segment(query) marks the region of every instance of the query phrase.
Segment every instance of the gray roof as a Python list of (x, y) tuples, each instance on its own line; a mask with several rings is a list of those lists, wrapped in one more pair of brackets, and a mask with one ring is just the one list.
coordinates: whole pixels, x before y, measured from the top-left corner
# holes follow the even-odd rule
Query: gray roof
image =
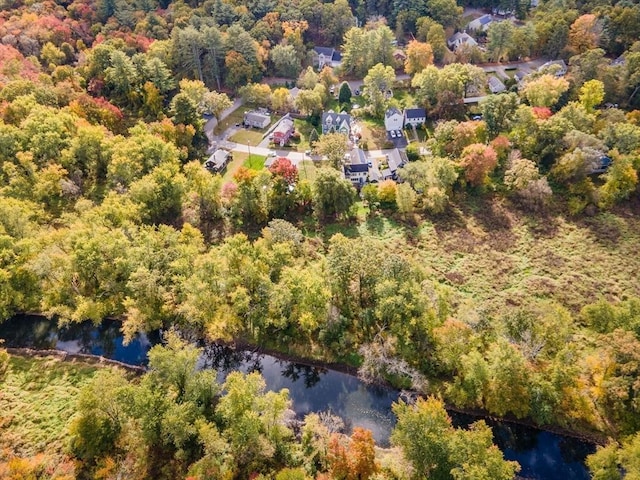
[(343, 112), (339, 113), (336, 113), (332, 111), (323, 112), (322, 117), (322, 128), (324, 133), (332, 128), (339, 129), (342, 124), (346, 122), (349, 131), (351, 127), (351, 116), (348, 114)]
[(350, 162), (349, 162), (351, 165), (360, 164), (368, 165), (368, 160), (366, 154), (362, 149), (358, 148), (354, 148), (350, 153), (349, 158), (350, 158)]
[(481, 25), (485, 25), (491, 22), (492, 20), (492, 19), (491, 15), (487, 14), (485, 14), (477, 19)]
[(255, 111), (252, 111), (245, 113), (244, 118), (250, 121), (264, 121), (265, 119), (269, 119), (270, 121), (270, 115), (263, 113), (262, 113)]
[(326, 47), (316, 46), (315, 48), (314, 46), (314, 51), (318, 54), (323, 54), (325, 57), (332, 58), (334, 53), (335, 49), (331, 47)]
[(388, 117), (386, 118), (396, 115), (402, 115), (402, 114), (397, 108), (393, 107), (394, 108), (387, 109), (387, 111), (385, 113), (385, 117)]
[(506, 88), (503, 82), (496, 77), (491, 76), (489, 77), (488, 77), (487, 81), (492, 91), (498, 91), (506, 89)]
[(415, 118), (426, 118), (426, 110), (423, 108), (412, 108), (408, 109), (405, 109), (405, 117), (410, 119)]
[(275, 128), (273, 132), (274, 134), (277, 132), (286, 133), (293, 129), (294, 127), (294, 123), (292, 119), (287, 115), (281, 119), (276, 128)]
[(391, 151), (386, 155), (387, 161), (388, 166), (391, 173), (395, 173), (397, 169), (404, 165), (408, 160), (405, 152), (400, 150), (396, 148)]
[(226, 165), (230, 152), (225, 150), (219, 149), (213, 153), (205, 163), (205, 167), (216, 170), (220, 170)]

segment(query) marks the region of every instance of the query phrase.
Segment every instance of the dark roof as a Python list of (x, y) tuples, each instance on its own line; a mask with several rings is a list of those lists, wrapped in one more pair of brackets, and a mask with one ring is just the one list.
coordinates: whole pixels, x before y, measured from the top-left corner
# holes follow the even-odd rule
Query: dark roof
[(331, 58), (333, 62), (339, 62), (342, 60), (342, 56), (341, 53), (335, 50), (334, 50)]
[(426, 110), (422, 108), (412, 108), (410, 109), (405, 109), (405, 114), (406, 118), (421, 118), (425, 117), (426, 119)]
[(491, 22), (492, 20), (492, 19), (491, 15), (487, 14), (484, 15), (478, 19), (480, 24), (483, 25), (485, 25)]
[(314, 46), (314, 51), (318, 54), (322, 54), (326, 57), (332, 58), (335, 51), (335, 49), (330, 47), (322, 47), (316, 46), (315, 48)]
[(353, 164), (345, 165), (345, 173), (350, 173), (348, 172), (357, 173), (361, 173), (368, 172), (369, 167), (368, 167), (367, 163), (363, 164), (357, 163), (359, 164)]

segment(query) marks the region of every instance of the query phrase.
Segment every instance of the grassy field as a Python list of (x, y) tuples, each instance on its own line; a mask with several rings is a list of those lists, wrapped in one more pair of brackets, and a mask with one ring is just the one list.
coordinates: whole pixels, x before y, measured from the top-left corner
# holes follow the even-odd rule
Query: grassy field
[(250, 129), (245, 129), (243, 128), (231, 136), (229, 139), (234, 142), (242, 144), (249, 144), (253, 146), (256, 146), (263, 140), (264, 132), (260, 130)]
[(403, 252), (419, 260), (428, 277), (450, 288), (456, 303), (460, 304), (469, 299), (487, 315), (502, 314), (507, 310), (542, 301), (553, 300), (575, 312), (585, 305), (603, 298), (614, 301), (640, 295), (640, 284), (636, 281), (640, 270), (640, 258), (637, 254), (640, 243), (640, 206), (635, 207), (639, 212), (623, 211), (576, 219), (557, 214), (541, 215), (525, 214), (504, 200), (471, 200), (439, 217), (420, 220), (414, 225), (376, 214), (349, 224), (328, 224), (320, 233), (326, 240), (338, 231), (351, 238), (370, 236), (383, 240), (390, 250)]
[(92, 378), (99, 367), (78, 363), (62, 361), (56, 358), (25, 358), (18, 356), (11, 356), (10, 369), (4, 381), (0, 383), (0, 451), (7, 450), (13, 455), (32, 456), (39, 453), (60, 454), (63, 450), (67, 424), (75, 411), (75, 401), (80, 388)]
[(382, 149), (386, 147), (387, 140), (384, 126), (381, 122), (377, 123), (372, 120), (364, 118), (359, 121), (361, 128), (362, 142), (366, 144), (369, 150)]
[(264, 165), (267, 157), (261, 155), (251, 154), (249, 157), (247, 154), (247, 158), (244, 161), (242, 165), (248, 169), (258, 171), (264, 169)]

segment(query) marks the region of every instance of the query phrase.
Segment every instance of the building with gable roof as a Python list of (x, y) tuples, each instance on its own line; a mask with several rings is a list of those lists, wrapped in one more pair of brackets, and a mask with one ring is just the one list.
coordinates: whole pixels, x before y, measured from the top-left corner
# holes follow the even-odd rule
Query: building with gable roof
[(423, 108), (412, 108), (404, 110), (404, 122), (405, 126), (407, 125), (418, 126), (426, 122), (426, 110)]
[(450, 48), (455, 51), (458, 48), (463, 45), (468, 45), (472, 47), (477, 46), (478, 44), (475, 39), (465, 32), (458, 32), (448, 38), (447, 43)]
[(322, 69), (326, 65), (335, 68), (341, 65), (342, 59), (341, 53), (335, 49), (331, 47), (326, 47), (318, 46), (314, 47), (313, 54), (314, 65), (316, 65), (318, 69)]
[(472, 21), (467, 25), (467, 29), (473, 31), (486, 31), (489, 27), (493, 20), (492, 16), (489, 14), (485, 14), (480, 17)]
[(344, 112), (336, 113), (331, 110), (327, 112), (323, 112), (322, 117), (322, 134), (333, 133), (343, 133), (349, 137), (351, 134), (351, 125), (352, 121), (350, 115)]
[(402, 113), (396, 108), (389, 108), (385, 113), (385, 117), (384, 122), (386, 131), (401, 130), (403, 127), (404, 121), (404, 117)]

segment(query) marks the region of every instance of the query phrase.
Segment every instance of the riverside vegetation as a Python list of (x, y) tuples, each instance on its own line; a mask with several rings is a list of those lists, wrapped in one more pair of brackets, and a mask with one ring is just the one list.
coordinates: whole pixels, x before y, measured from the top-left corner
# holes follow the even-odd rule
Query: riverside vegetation
[[(185, 360), (182, 372), (171, 371), (164, 361), (145, 377), (131, 382), (116, 371), (101, 372), (81, 390), (77, 404), (45, 403), (58, 417), (42, 420), (59, 465), (38, 458), (44, 441), (33, 436), (23, 406), (28, 394), (2, 395), (16, 415), (6, 421), (17, 443), (2, 453), (2, 467), (49, 477), (143, 478), (148, 477), (245, 478), (253, 473), (280, 478), (510, 478), (516, 470), (493, 450), (484, 425), (463, 433), (451, 429), (437, 397), (459, 406), (610, 437), (613, 442), (588, 461), (596, 479), (615, 478), (635, 472), (640, 430), (640, 323), (637, 184), (639, 163), (640, 6), (613, 2), (546, 2), (531, 12), (520, 2), (510, 5), (526, 25), (500, 37), (518, 39), (499, 46), (495, 26), (488, 36), (496, 59), (542, 54), (569, 60), (566, 77), (552, 69), (535, 73), (508, 93), (489, 96), (478, 108), (483, 120), (467, 121), (463, 95), (484, 85), (484, 71), (468, 63), (478, 52), (449, 53), (442, 39), (462, 24), (461, 9), (452, 1), (432, 0), (410, 8), (401, 2), (252, 2), (247, 6), (228, 1), (1, 2), (0, 15), (0, 321), (20, 312), (38, 311), (67, 323), (118, 317), (126, 335), (172, 327), (213, 340), (241, 341), (312, 358), (356, 365), (365, 379), (382, 379), (434, 396), (413, 406), (398, 405), (399, 431), (394, 437), (411, 470), (379, 463), (367, 432), (355, 431), (350, 439), (333, 435), (320, 418), (309, 421), (324, 437), (295, 439), (286, 421), (286, 393), (264, 394), (258, 377), (233, 376), (251, 401), (240, 412), (226, 407), (232, 386), (219, 387)], [(202, 114), (218, 117), (231, 103), (226, 91), (281, 111), (298, 108), (312, 129), (338, 75), (366, 75), (362, 111), (366, 121), (379, 122), (386, 108), (408, 106), (373, 89), (396, 65), (391, 42), (414, 34), (420, 44), (410, 47), (411, 86), (393, 85), (403, 100), (426, 107), (431, 122), (426, 150), (408, 147), (411, 162), (398, 173), (403, 183), (383, 182), (356, 191), (338, 170), (346, 145), (331, 136), (320, 137), (314, 146), (335, 164), (314, 168), (312, 179), (300, 179), (296, 167), (284, 158), (259, 172), (240, 167), (229, 183), (202, 168), (206, 143)], [(75, 393), (94, 373), (84, 369), (12, 358), (2, 380), (15, 391), (19, 375), (30, 379), (35, 399), (57, 387)], [(311, 44), (343, 45), (344, 71), (307, 69)], [(285, 90), (256, 84), (264, 74), (286, 74), (303, 88), (296, 103)], [(174, 338), (170, 355), (191, 357), (194, 352)], [(434, 427), (428, 439), (408, 427), (422, 421)], [(76, 411), (69, 430), (58, 422), (71, 414)], [(365, 43), (375, 55), (363, 55), (356, 47)], [(456, 452), (463, 452), (474, 464), (465, 464)], [(603, 158), (612, 163), (602, 174)]]

